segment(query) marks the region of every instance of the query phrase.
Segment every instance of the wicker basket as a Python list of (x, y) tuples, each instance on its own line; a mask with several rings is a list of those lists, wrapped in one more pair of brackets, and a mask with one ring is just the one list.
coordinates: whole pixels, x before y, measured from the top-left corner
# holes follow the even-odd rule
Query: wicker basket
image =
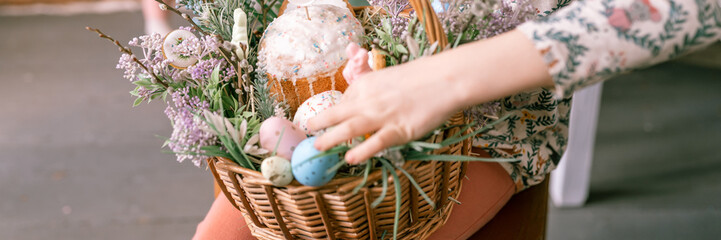
[[(425, 201), (404, 175), (398, 172), (400, 182), (396, 183), (389, 176), (386, 196), (376, 208), (371, 207), (371, 202), (380, 196), (383, 188), (380, 184), (382, 175), (378, 169), (370, 174), (365, 186), (356, 194), (352, 194), (352, 190), (362, 181), (362, 177), (347, 177), (337, 178), (322, 187), (311, 187), (302, 185), (295, 180), (285, 187), (275, 187), (259, 172), (241, 167), (229, 159), (219, 158), (210, 158), (209, 165), (223, 193), (242, 213), (254, 236), (261, 239), (378, 239), (383, 235), (392, 236), (394, 220), (396, 196), (393, 184), (401, 184), (402, 193), (398, 239), (426, 239), (446, 222), (454, 203), (449, 199), (458, 197), (466, 166), (465, 162), (408, 161), (403, 168), (410, 173), (423, 190), (436, 204), (435, 209)], [(414, 9), (421, 9), (428, 17), (421, 20), (426, 22), (430, 42), (439, 41), (439, 46), (445, 46), (448, 41), (428, 0), (411, 0), (411, 4)], [(465, 141), (436, 150), (435, 154), (469, 155), (470, 149), (470, 141)], [(460, 127), (455, 127), (433, 137), (428, 141), (438, 143), (462, 130)], [(467, 123), (462, 113), (458, 113), (449, 120), (449, 126), (459, 126)]]

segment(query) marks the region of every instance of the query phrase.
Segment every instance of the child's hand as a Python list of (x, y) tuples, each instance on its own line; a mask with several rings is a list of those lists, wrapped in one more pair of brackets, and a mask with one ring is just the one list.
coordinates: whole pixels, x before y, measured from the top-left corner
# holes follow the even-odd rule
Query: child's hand
[(374, 133), (371, 137), (345, 154), (346, 162), (353, 164), (361, 163), (386, 148), (405, 143), (418, 138), (439, 126), (452, 114), (458, 110), (462, 104), (457, 94), (450, 93), (455, 86), (449, 81), (445, 81), (440, 73), (427, 70), (432, 69), (427, 62), (422, 59), (410, 63), (363, 75), (348, 88), (339, 104), (323, 112), (309, 121), (309, 127), (314, 131), (332, 126), (336, 126), (332, 130), (318, 138), (315, 145), (319, 150), (326, 150), (351, 138), (370, 133)]
[(489, 39), (468, 44), (428, 57), (379, 71), (364, 74), (348, 88), (340, 103), (334, 107), (323, 112), (309, 121), (309, 126), (313, 131), (333, 126), (337, 127), (317, 139), (316, 146), (319, 150), (326, 150), (351, 138), (373, 132), (371, 137), (348, 152), (345, 157), (349, 163), (360, 163), (386, 148), (415, 140), (437, 127), (453, 114), (467, 106), (482, 103), (527, 90), (553, 86), (552, 78), (548, 73), (548, 67), (532, 42), (524, 34), (516, 29), (508, 33)]

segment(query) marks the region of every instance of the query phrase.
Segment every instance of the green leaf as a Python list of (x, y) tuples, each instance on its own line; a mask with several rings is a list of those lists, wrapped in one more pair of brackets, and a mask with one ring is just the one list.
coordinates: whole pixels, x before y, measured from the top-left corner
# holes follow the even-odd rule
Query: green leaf
[(254, 163), (250, 160), (248, 156), (244, 151), (240, 150), (239, 152), (248, 166), (250, 166), (249, 169), (256, 170), (257, 170), (253, 164)]
[(282, 138), (284, 134), (284, 132), (286, 129), (286, 127), (284, 127), (281, 131), (277, 142), (271, 155), (274, 156), (276, 155), (277, 151), (278, 148), (281, 142)]
[(415, 149), (416, 148), (423, 148), (430, 149), (434, 150), (442, 148), (443, 145), (434, 143), (423, 142), (419, 141), (413, 141), (415, 142), (410, 142), (409, 145), (410, 146)]
[(139, 97), (137, 98), (136, 98), (135, 102), (134, 100), (133, 107), (134, 107), (138, 106), (144, 99), (145, 98)]
[(382, 23), (383, 29), (384, 31), (388, 33), (393, 32), (393, 26), (391, 24), (389, 19), (383, 19)]
[(377, 33), (379, 38), (384, 42), (390, 42), (392, 41), (391, 36), (389, 33), (382, 31), (378, 29), (376, 29), (376, 33)]
[(366, 162), (366, 168), (364, 172), (364, 176), (362, 181), (354, 188), (352, 193), (355, 194), (357, 194), (360, 189), (367, 183), (368, 177), (369, 174), (372, 169), (372, 167), (373, 159), (371, 159)]
[(216, 66), (211, 74), (211, 76), (209, 80), (209, 84), (212, 85), (217, 85), (220, 81), (220, 69), (221, 65), (220, 64)]
[(468, 134), (453, 138), (448, 138), (441, 142), (440, 144), (444, 146), (446, 146), (457, 143), (481, 133), (489, 130), (494, 126), (499, 123), (503, 122), (511, 116), (512, 115), (508, 114), (484, 126), (483, 127)]
[(335, 171), (336, 171), (340, 168), (346, 164), (346, 162), (342, 160), (340, 161), (330, 168), (326, 170), (325, 174), (326, 176), (330, 175)]
[(218, 146), (212, 145), (214, 146), (204, 146), (199, 149), (203, 150), (208, 156), (214, 156), (228, 158), (228, 159), (232, 159), (232, 156)]
[(346, 152), (350, 149), (350, 147), (343, 145), (339, 145), (328, 150), (317, 154), (313, 156), (312, 157), (298, 163), (297, 165), (301, 165), (311, 160), (331, 155), (340, 154)]
[(493, 162), (519, 162), (521, 161), (516, 159), (494, 158), (482, 158), (470, 156), (460, 155), (447, 155), (441, 154), (435, 155), (416, 152), (411, 152), (406, 155), (405, 159), (409, 161), (453, 161), (464, 162), (468, 161)]
[(148, 87), (154, 85), (149, 79), (141, 79), (143, 80), (139, 80), (132, 82), (132, 83), (138, 86), (144, 87)]
[(154, 100), (161, 96), (163, 94), (161, 93), (154, 93), (156, 94), (152, 94), (150, 97), (150, 100)]
[[(401, 185), (400, 180), (393, 166), (384, 159), (380, 159), (380, 161), (383, 165), (384, 168), (388, 170), (391, 174), (394, 180), (395, 194), (396, 194), (395, 199), (395, 212), (394, 216), (393, 235), (393, 239), (395, 240), (397, 239), (399, 220), (400, 214), (402, 193), (401, 192)], [(384, 188), (385, 190), (385, 185)]]
[(140, 97), (139, 94), (140, 87), (136, 87), (135, 89), (129, 92), (131, 96)]
[(382, 201), (385, 197), (387, 192), (388, 184), (387, 178), (388, 178), (387, 173), (385, 168), (381, 168), (382, 174), (382, 190), (381, 195), (372, 202), (371, 207), (374, 208), (378, 206)]
[(401, 171), (409, 180), (411, 183), (417, 190), (428, 204), (429, 204), (434, 210), (436, 206), (435, 204), (415, 180), (406, 170), (401, 167), (397, 167), (397, 169)]
[(406, 47), (401, 44), (396, 44), (395, 46), (397, 51), (400, 53), (404, 54), (408, 54), (409, 52)]

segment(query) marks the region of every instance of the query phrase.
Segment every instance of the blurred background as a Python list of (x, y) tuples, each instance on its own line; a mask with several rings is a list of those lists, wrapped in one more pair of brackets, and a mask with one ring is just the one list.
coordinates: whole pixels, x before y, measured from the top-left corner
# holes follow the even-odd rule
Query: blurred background
[[(131, 86), (115, 68), (119, 54), (116, 47), (85, 30), (85, 26), (96, 27), (124, 42), (144, 33), (139, 1), (0, 0), (0, 154), (0, 240), (41, 239), (189, 239), (211, 204), (213, 195), (211, 173), (188, 162), (178, 164), (172, 155), (162, 153), (160, 136), (170, 136), (171, 126), (163, 112), (165, 103), (159, 102), (132, 107)], [(551, 208), (548, 220), (548, 239), (717, 239), (721, 234), (721, 80), (721, 46), (715, 46), (682, 59), (619, 77), (606, 83), (603, 88), (592, 165), (588, 200), (584, 206), (572, 208)], [(172, 16), (173, 27), (184, 25), (180, 18)]]

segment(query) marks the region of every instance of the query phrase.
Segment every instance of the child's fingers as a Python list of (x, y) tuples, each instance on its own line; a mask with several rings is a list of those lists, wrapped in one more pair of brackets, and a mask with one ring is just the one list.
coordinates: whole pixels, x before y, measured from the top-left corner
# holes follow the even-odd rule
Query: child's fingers
[(351, 110), (355, 108), (350, 104), (345, 103), (342, 101), (334, 106), (320, 113), (316, 116), (312, 118), (308, 121), (308, 125), (309, 130), (313, 132), (327, 128), (337, 124), (352, 116), (353, 111)]
[(368, 119), (360, 116), (352, 118), (341, 123), (334, 127), (329, 131), (320, 136), (315, 143), (315, 147), (320, 151), (324, 151), (333, 147), (343, 142), (353, 138), (374, 131), (378, 127), (374, 124)]
[(400, 135), (400, 130), (394, 126), (386, 126), (366, 140), (346, 153), (345, 160), (350, 164), (357, 164), (363, 162), (372, 157), (376, 154), (387, 148), (402, 143), (402, 135)]

